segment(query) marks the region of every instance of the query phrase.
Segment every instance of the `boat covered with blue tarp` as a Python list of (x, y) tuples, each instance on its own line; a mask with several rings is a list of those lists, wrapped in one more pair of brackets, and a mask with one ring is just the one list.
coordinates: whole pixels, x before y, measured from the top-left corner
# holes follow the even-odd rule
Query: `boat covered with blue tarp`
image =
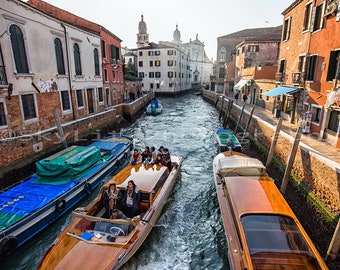
[(133, 138), (120, 134), (107, 137), (97, 141), (88, 146), (72, 146), (36, 162), (36, 173), (27, 179), (0, 192), (0, 257), (4, 257), (8, 255), (43, 229), (60, 216), (69, 210), (84, 197), (90, 195), (93, 190), (100, 184), (104, 177), (119, 167), (125, 160), (129, 160), (133, 146)]
[(163, 108), (162, 103), (160, 99), (153, 99), (147, 107), (146, 109), (146, 113), (149, 114), (154, 115), (161, 114)]

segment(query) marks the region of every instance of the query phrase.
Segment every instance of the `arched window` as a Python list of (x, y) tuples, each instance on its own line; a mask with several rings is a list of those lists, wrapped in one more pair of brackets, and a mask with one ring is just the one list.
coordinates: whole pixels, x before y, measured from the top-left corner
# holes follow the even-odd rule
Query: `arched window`
[(220, 50), (220, 58), (219, 62), (226, 62), (226, 50), (223, 46)]
[(73, 47), (74, 55), (75, 67), (75, 71), (76, 75), (82, 75), (82, 71), (80, 55), (80, 51), (79, 47), (77, 43), (75, 43)]
[(95, 75), (98, 76), (100, 75), (99, 62), (99, 57), (98, 50), (96, 47), (94, 50), (94, 63), (95, 71)]
[(65, 75), (65, 69), (64, 58), (63, 53), (62, 44), (59, 38), (57, 38), (54, 40), (55, 48), (56, 57), (58, 73), (60, 75)]
[(13, 54), (17, 73), (29, 73), (28, 64), (24, 41), (23, 34), (20, 28), (16, 25), (11, 25), (9, 29), (10, 35)]

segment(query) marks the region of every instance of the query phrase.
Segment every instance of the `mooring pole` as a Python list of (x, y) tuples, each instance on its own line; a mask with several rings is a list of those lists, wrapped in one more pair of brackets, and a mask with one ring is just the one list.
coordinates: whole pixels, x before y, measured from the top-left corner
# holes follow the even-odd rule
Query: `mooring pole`
[(220, 112), (219, 117), (219, 121), (221, 119), (223, 111), (224, 99), (223, 95), (222, 97), (221, 95), (222, 100)]
[(63, 129), (60, 121), (59, 116), (56, 110), (57, 109), (53, 109), (53, 112), (55, 119), (57, 127), (57, 130), (62, 142), (64, 148), (67, 148), (67, 144), (66, 139), (64, 135)]
[(281, 192), (284, 193), (285, 193), (287, 187), (290, 174), (294, 161), (298, 147), (300, 141), (302, 128), (300, 125), (297, 130), (293, 146), (289, 159), (285, 172), (282, 182), (281, 187)]
[(334, 233), (330, 244), (326, 255), (326, 260), (334, 260), (336, 257), (340, 248), (340, 219), (337, 224), (337, 226)]
[(237, 130), (239, 125), (244, 111), (246, 104), (247, 103), (244, 103), (239, 117), (238, 120), (237, 124), (235, 128), (234, 133), (235, 135), (237, 132)]
[(279, 118), (276, 128), (273, 138), (272, 142), (268, 156), (266, 164), (266, 169), (269, 166), (272, 160), (273, 156), (275, 152), (275, 150), (279, 135), (282, 125), (282, 118)]
[(243, 134), (242, 139), (244, 139), (246, 133), (247, 133), (252, 117), (254, 112), (255, 106), (253, 105), (251, 109), (249, 117), (245, 128)]
[(228, 101), (229, 101), (227, 109), (225, 116), (225, 118), (223, 122), (223, 126), (225, 129), (230, 113), (232, 109), (233, 104), (233, 100), (229, 99)]

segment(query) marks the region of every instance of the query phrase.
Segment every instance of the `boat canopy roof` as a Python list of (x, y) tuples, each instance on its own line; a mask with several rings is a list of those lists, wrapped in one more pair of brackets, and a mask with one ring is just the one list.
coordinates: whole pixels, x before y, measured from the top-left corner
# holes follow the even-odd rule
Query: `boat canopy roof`
[(218, 161), (219, 170), (219, 174), (224, 177), (229, 176), (260, 176), (265, 174), (265, 167), (262, 162), (257, 159), (244, 156), (232, 155), (234, 156), (224, 156), (223, 154), (219, 154), (220, 157)]
[(128, 166), (122, 171), (113, 178), (114, 181), (116, 181), (117, 185), (120, 189), (124, 189), (127, 187), (128, 181), (133, 180), (134, 182), (141, 192), (150, 193), (154, 190), (154, 188), (162, 177), (167, 177), (168, 173), (168, 167), (160, 165), (138, 164), (139, 165), (132, 165)]

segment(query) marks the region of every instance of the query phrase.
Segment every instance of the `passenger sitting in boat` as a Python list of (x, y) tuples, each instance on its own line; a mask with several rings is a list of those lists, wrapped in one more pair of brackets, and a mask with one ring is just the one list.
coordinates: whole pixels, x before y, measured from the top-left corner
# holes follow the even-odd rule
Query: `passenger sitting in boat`
[(134, 149), (134, 152), (131, 158), (130, 163), (131, 165), (135, 165), (141, 163), (142, 163), (142, 158), (141, 154), (140, 154), (138, 149)]
[(114, 208), (117, 208), (119, 203), (122, 198), (122, 195), (120, 190), (116, 187), (116, 183), (115, 182), (111, 182), (109, 185), (109, 188), (105, 190), (103, 197), (103, 198), (105, 202), (105, 206), (107, 211), (107, 215), (109, 218), (112, 214)]
[(114, 208), (110, 217), (112, 219), (127, 219), (127, 217), (123, 212), (116, 208), (115, 209)]
[(168, 148), (164, 148), (163, 155), (162, 154), (164, 161), (165, 159), (166, 165), (167, 166), (168, 166), (170, 170), (171, 162), (171, 158)]
[(148, 155), (151, 153), (150, 150), (149, 146), (146, 146), (143, 152), (141, 153), (142, 157), (142, 162), (144, 162)]
[(140, 197), (140, 193), (139, 189), (136, 185), (133, 180), (129, 180), (126, 189), (122, 202), (124, 206), (124, 213), (125, 213), (127, 217), (132, 218), (137, 215), (137, 214), (139, 210)]
[(167, 166), (166, 161), (164, 159), (161, 154), (157, 154), (157, 155), (156, 159), (151, 162), (151, 164), (155, 164)]
[(162, 147), (161, 145), (158, 150), (158, 153), (156, 154), (160, 154), (163, 155), (164, 149), (163, 145)]
[(150, 149), (152, 157), (152, 160), (155, 160), (157, 156), (157, 154), (155, 148), (156, 147), (151, 147)]
[(151, 163), (152, 159), (152, 155), (150, 154), (149, 153), (143, 163), (146, 164), (147, 164)]

